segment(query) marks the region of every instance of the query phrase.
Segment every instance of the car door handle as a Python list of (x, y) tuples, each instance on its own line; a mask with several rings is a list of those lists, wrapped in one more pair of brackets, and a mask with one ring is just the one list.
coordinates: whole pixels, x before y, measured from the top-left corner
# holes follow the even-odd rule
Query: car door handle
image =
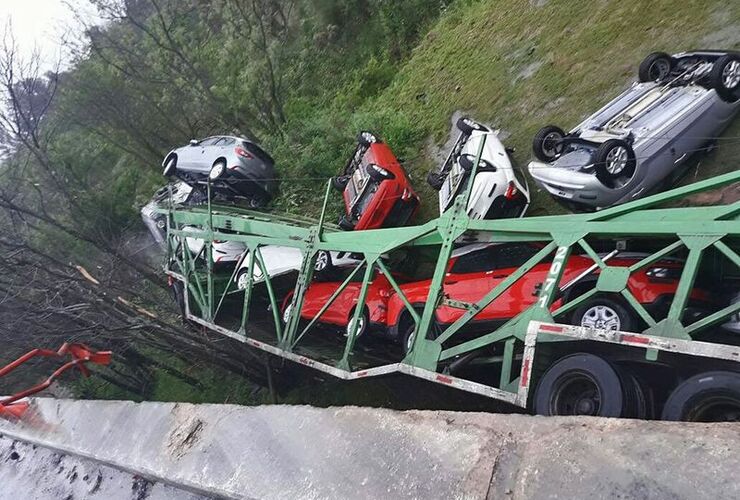
[(454, 280), (452, 281), (445, 281), (444, 284), (449, 285), (450, 285), (458, 283), (458, 281)]
[(500, 279), (505, 278), (509, 275), (505, 275), (501, 274), (503, 275), (493, 275), (492, 278), (496, 279)]

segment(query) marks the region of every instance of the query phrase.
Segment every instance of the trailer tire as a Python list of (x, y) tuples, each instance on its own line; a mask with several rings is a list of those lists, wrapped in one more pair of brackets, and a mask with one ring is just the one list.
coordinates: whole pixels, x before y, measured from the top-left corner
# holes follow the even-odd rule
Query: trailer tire
[(713, 371), (698, 374), (686, 380), (677, 386), (669, 396), (663, 408), (662, 420), (675, 421), (711, 422), (740, 422), (740, 373), (726, 371)]
[(562, 358), (549, 367), (537, 385), (534, 401), (534, 410), (537, 414), (549, 416), (584, 415), (607, 417), (620, 417), (624, 415), (627, 401), (624, 391), (625, 384), (614, 366), (603, 358), (587, 353), (576, 353)]

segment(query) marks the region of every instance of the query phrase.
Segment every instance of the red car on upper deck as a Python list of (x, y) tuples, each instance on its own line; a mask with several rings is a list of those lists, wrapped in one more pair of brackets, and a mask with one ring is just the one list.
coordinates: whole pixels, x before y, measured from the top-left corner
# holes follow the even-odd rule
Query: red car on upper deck
[(342, 175), (332, 178), (332, 183), (335, 188), (343, 193), (346, 213), (339, 217), (339, 226), (345, 230), (361, 230), (403, 226), (408, 223), (418, 209), (421, 200), (413, 189), (405, 171), (389, 147), (370, 132), (361, 132), (357, 140), (358, 144), (354, 153), (345, 167)]

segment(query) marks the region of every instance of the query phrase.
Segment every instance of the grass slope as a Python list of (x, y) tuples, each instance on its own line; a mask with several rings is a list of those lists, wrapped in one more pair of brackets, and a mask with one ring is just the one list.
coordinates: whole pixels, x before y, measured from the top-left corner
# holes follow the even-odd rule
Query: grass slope
[[(402, 115), (438, 143), (442, 143), (449, 128), (449, 118), (457, 109), (504, 130), (505, 144), (517, 148), (515, 159), (525, 166), (531, 154), (531, 140), (537, 129), (552, 122), (567, 130), (615, 96), (635, 79), (637, 67), (645, 55), (656, 50), (671, 52), (701, 48), (740, 48), (740, 3), (719, 1), (635, 0), (576, 2), (569, 0), (534, 1), (511, 0), (461, 1), (447, 11), (421, 42), (389, 87), (365, 108), (370, 109), (390, 109)], [(740, 151), (740, 119), (726, 131), (715, 153), (698, 159), (687, 177), (689, 181), (736, 169), (736, 159)], [(410, 162), (408, 167), (425, 200), (424, 218), (435, 217), (435, 195), (423, 181), (431, 160)], [(563, 212), (545, 194), (535, 191), (532, 214)]]

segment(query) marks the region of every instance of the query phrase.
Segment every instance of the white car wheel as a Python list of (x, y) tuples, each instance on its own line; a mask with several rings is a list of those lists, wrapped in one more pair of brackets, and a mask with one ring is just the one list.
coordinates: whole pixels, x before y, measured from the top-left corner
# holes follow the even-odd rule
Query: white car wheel
[(223, 176), (226, 169), (225, 163), (220, 162), (213, 165), (209, 173), (209, 177), (212, 181), (218, 179)]
[(317, 272), (321, 272), (327, 269), (330, 264), (330, 257), (328, 252), (321, 250), (317, 254), (314, 270)]
[(289, 321), (291, 312), (293, 307), (292, 303), (288, 304), (283, 312), (282, 319), (284, 324), (287, 325)]
[(237, 278), (237, 286), (238, 290), (245, 290), (247, 289), (248, 281), (248, 271), (242, 271)]
[(581, 326), (590, 328), (603, 329), (613, 331), (620, 331), (621, 327), (621, 321), (617, 312), (609, 306), (601, 305), (595, 305), (584, 312), (580, 322)]

